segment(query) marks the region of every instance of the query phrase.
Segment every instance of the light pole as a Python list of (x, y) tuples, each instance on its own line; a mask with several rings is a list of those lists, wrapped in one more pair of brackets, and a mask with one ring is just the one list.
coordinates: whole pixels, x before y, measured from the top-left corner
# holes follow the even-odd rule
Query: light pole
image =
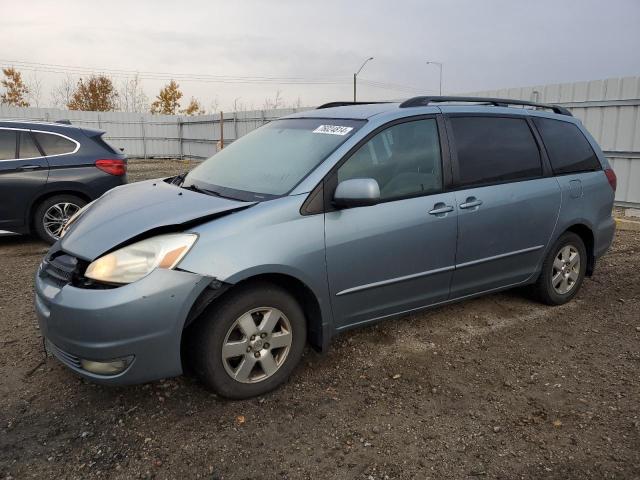
[(431, 61), (427, 61), (426, 64), (431, 64), (436, 65), (438, 66), (440, 70), (439, 85), (439, 95), (442, 96), (442, 89), (443, 69), (443, 63), (439, 62)]
[(364, 61), (360, 68), (357, 72), (353, 74), (353, 101), (356, 102), (356, 82), (357, 76), (364, 67), (368, 61), (374, 60), (373, 59), (373, 57), (370, 57)]

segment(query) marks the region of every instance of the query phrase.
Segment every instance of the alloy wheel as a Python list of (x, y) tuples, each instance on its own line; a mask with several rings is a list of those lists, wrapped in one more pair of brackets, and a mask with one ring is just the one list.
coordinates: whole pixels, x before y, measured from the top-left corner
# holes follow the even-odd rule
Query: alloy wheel
[(46, 232), (52, 237), (56, 239), (59, 238), (63, 228), (71, 216), (73, 216), (80, 208), (79, 206), (73, 203), (65, 202), (52, 205), (46, 211), (43, 218), (43, 225)]
[(240, 316), (231, 326), (226, 334), (222, 348), (222, 359), (224, 367), (228, 375), (235, 380), (242, 383), (255, 383), (263, 381), (276, 373), (284, 363), (286, 359), (292, 344), (292, 331), (290, 322), (281, 310), (271, 307), (259, 307), (251, 310)]
[(558, 252), (554, 260), (551, 276), (551, 282), (554, 289), (558, 294), (564, 295), (570, 292), (576, 285), (580, 275), (580, 254), (576, 247), (572, 245), (564, 245)]

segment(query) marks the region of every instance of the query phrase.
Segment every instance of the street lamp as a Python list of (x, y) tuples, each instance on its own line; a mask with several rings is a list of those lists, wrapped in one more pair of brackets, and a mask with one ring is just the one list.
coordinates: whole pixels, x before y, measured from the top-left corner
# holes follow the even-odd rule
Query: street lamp
[(360, 68), (357, 72), (353, 74), (353, 101), (356, 102), (356, 82), (357, 76), (364, 67), (368, 61), (374, 60), (373, 59), (373, 57), (370, 57), (364, 61)]
[(439, 62), (431, 61), (427, 61), (426, 64), (431, 64), (436, 65), (438, 66), (440, 70), (439, 85), (439, 95), (442, 96), (442, 89), (443, 69), (443, 63)]

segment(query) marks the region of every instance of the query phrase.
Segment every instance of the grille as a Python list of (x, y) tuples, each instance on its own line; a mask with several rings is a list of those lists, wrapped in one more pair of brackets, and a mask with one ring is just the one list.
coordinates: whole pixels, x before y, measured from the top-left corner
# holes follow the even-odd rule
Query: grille
[(52, 354), (59, 360), (66, 365), (72, 368), (81, 369), (81, 364), (79, 358), (71, 354), (64, 351), (58, 347), (48, 340), (47, 339), (46, 344), (47, 351), (48, 351)]
[(78, 263), (77, 259), (75, 257), (65, 254), (60, 254), (56, 256), (52, 255), (43, 261), (43, 272), (59, 284), (67, 284), (71, 282), (77, 267)]

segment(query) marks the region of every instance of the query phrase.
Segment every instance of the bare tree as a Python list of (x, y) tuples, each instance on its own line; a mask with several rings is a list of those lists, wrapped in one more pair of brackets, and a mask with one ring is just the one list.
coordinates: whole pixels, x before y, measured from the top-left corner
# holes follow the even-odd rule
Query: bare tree
[(220, 105), (218, 97), (217, 96), (210, 102), (209, 111), (209, 112), (214, 113), (218, 112)]
[(284, 100), (282, 96), (282, 93), (280, 89), (278, 89), (275, 94), (273, 98), (266, 98), (263, 105), (263, 110), (274, 110), (280, 108), (284, 106)]
[(42, 102), (42, 82), (41, 78), (35, 70), (28, 80), (26, 81), (28, 90), (27, 97), (28, 100), (31, 105), (36, 107), (40, 107)]
[(70, 103), (75, 89), (75, 80), (71, 75), (67, 75), (62, 81), (51, 90), (50, 95), (50, 104), (55, 108), (66, 109), (68, 104)]
[(295, 101), (291, 103), (291, 107), (289, 108), (298, 109), (302, 107), (302, 102), (300, 97), (298, 96), (296, 100)]
[(119, 90), (119, 109), (128, 112), (135, 112), (139, 113), (147, 111), (149, 107), (148, 102), (148, 98), (144, 91), (138, 74), (137, 74), (132, 78), (123, 81)]
[(236, 97), (233, 102), (233, 111), (236, 112), (247, 110), (245, 103), (241, 101), (241, 97)]

